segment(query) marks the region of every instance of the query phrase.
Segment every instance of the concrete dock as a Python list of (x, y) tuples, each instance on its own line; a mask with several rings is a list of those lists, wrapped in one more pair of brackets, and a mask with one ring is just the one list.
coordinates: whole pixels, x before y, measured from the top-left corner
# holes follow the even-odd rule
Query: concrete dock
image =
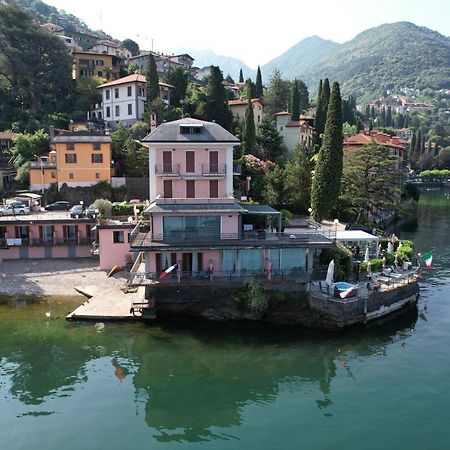
[(129, 321), (138, 321), (144, 318), (152, 318), (152, 314), (146, 314), (142, 311), (150, 311), (154, 308), (153, 302), (149, 302), (145, 300), (145, 287), (140, 287), (128, 290), (124, 287), (115, 286), (108, 288), (96, 285), (91, 285), (74, 288), (80, 293), (89, 298), (85, 302), (72, 312), (65, 317), (69, 320), (79, 320), (118, 321), (122, 320)]

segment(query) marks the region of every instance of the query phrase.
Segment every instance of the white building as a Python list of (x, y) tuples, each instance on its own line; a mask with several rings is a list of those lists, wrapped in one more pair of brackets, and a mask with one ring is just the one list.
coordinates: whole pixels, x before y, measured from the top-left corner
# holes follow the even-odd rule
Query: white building
[[(139, 74), (133, 74), (102, 85), (98, 86), (102, 93), (102, 104), (99, 110), (91, 111), (91, 118), (104, 119), (110, 128), (115, 129), (119, 123), (129, 126), (143, 118), (146, 98), (146, 76)], [(170, 102), (170, 91), (174, 86), (159, 81), (160, 98), (168, 105)]]
[(314, 128), (305, 120), (303, 120), (301, 115), (299, 121), (291, 121), (291, 113), (283, 111), (275, 114), (278, 132), (282, 137), (285, 145), (289, 152), (293, 151), (298, 144), (304, 144), (310, 151), (314, 144)]

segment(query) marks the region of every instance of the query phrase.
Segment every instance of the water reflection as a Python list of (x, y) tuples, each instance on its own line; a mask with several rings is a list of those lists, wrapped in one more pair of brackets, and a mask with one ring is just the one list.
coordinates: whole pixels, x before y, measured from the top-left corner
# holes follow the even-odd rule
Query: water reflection
[(5, 386), (3, 380), (8, 379), (9, 394), (27, 405), (44, 404), (48, 398), (69, 396), (89, 381), (89, 367), (93, 361), (104, 361), (108, 373), (124, 383), (131, 377), (134, 394), (129, 396), (139, 405), (145, 404), (145, 422), (156, 432), (154, 438), (161, 442), (176, 441), (196, 442), (227, 437), (213, 432), (218, 427), (224, 429), (242, 424), (244, 407), (254, 404), (272, 404), (284, 388), (299, 393), (318, 390), (316, 404), (317, 408), (325, 411), (331, 407), (332, 381), (338, 371), (344, 371), (349, 378), (353, 377), (352, 364), (356, 359), (385, 354), (392, 343), (405, 342), (411, 334), (417, 319), (417, 310), (414, 309), (385, 323), (363, 329), (354, 329), (344, 333), (326, 335), (317, 332), (268, 329), (262, 327), (206, 326), (182, 329), (178, 326), (146, 327), (107, 324), (100, 332), (92, 325), (70, 325), (61, 320), (50, 322), (34, 321), (11, 321), (0, 331), (1, 385)]

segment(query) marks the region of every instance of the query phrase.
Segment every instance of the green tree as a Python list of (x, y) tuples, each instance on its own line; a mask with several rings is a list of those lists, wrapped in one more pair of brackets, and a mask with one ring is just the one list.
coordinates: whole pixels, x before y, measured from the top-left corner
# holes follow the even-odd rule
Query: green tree
[(306, 85), (302, 80), (298, 80), (299, 99), (300, 109), (300, 113), (304, 112), (305, 111), (309, 108), (309, 93), (308, 89)]
[(263, 189), (262, 201), (272, 206), (277, 209), (281, 209), (285, 206), (286, 202), (286, 198), (288, 194), (287, 189), (286, 177), (286, 173), (284, 169), (277, 165), (269, 170), (265, 176), (264, 191)]
[(13, 156), (14, 165), (17, 171), (17, 175), (15, 179), (21, 183), (26, 184), (29, 177), (29, 162), (37, 158), (35, 156), (40, 156), (49, 152), (49, 135), (43, 130), (41, 129), (32, 134), (24, 133), (20, 133), (16, 135), (11, 152)]
[(239, 83), (243, 83), (244, 81), (244, 79), (242, 69), (240, 69), (239, 76)]
[(255, 147), (256, 141), (256, 135), (255, 128), (254, 115), (250, 92), (248, 94), (247, 106), (245, 114), (245, 123), (243, 133), (243, 154), (254, 154)]
[(256, 92), (256, 86), (250, 78), (249, 77), (246, 81), (247, 98), (249, 94), (252, 97), (250, 98), (255, 98), (257, 97)]
[(264, 98), (265, 102), (265, 110), (266, 114), (272, 115), (278, 112), (287, 110), (289, 102), (290, 90), (290, 81), (282, 79), (281, 72), (277, 69), (275, 69), (270, 78)]
[(29, 14), (16, 5), (4, 6), (0, 6), (0, 81), (7, 89), (13, 107), (9, 117), (10, 122), (20, 117), (25, 124), (28, 120), (39, 120), (47, 114), (58, 112), (63, 112), (62, 107), (67, 96), (72, 90), (71, 70), (72, 60), (63, 42), (57, 37), (37, 25)]
[(340, 93), (339, 83), (334, 81), (330, 97), (322, 144), (318, 156), (312, 187), (312, 200), (311, 204), (313, 211), (313, 217), (319, 221), (330, 216), (337, 205), (337, 201), (340, 191), (343, 163), (342, 112), (342, 103)]
[(320, 97), (318, 97), (318, 102), (316, 107), (315, 124), (315, 128), (317, 136), (317, 140), (320, 145), (321, 141), (321, 136), (324, 132), (325, 124), (327, 116), (327, 112), (330, 95), (330, 90), (329, 81), (326, 77), (321, 85), (320, 93)]
[(152, 111), (151, 106), (154, 101), (159, 97), (159, 76), (158, 78), (156, 63), (152, 54), (148, 53), (148, 58), (146, 74), (146, 93), (145, 112), (147, 117), (149, 117)]
[(231, 84), (234, 84), (235, 83), (232, 77), (228, 74), (225, 79), (225, 81), (226, 81)]
[(393, 126), (392, 121), (392, 110), (391, 106), (388, 106), (386, 113), (386, 127), (391, 127)]
[(293, 151), (291, 157), (285, 165), (286, 179), (286, 206), (294, 212), (306, 214), (311, 204), (311, 185), (312, 179), (311, 175), (312, 165), (310, 156), (307, 147), (299, 144)]
[(262, 119), (257, 128), (256, 141), (257, 145), (260, 149), (262, 158), (266, 160), (270, 160), (279, 163), (283, 160), (284, 153), (283, 142), (282, 138), (278, 132), (275, 120), (269, 115), (265, 114)]
[(131, 52), (132, 56), (136, 56), (139, 55), (140, 51), (138, 43), (131, 39), (124, 39), (126, 40), (122, 41), (123, 46)]
[(398, 157), (392, 155), (389, 148), (375, 143), (371, 143), (363, 146), (351, 148), (345, 152), (344, 161), (344, 167), (342, 179), (342, 192), (340, 198), (341, 204), (346, 205), (351, 212), (352, 220), (363, 223), (367, 221), (369, 214), (375, 214), (379, 211), (398, 211), (400, 206), (401, 173), (398, 169)]
[(165, 77), (165, 81), (175, 87), (170, 91), (170, 104), (175, 107), (181, 107), (180, 101), (185, 99), (188, 85), (189, 74), (184, 68), (180, 67), (170, 68)]
[(293, 121), (298, 121), (300, 117), (300, 97), (298, 81), (299, 80), (295, 79), (294, 80), (291, 86), (290, 108), (291, 117)]
[(206, 96), (203, 100), (206, 102), (203, 108), (203, 116), (204, 120), (215, 121), (228, 130), (231, 130), (233, 118), (227, 102), (222, 72), (218, 66), (210, 66), (210, 75), (208, 79), (206, 90)]
[(256, 85), (256, 97), (258, 98), (262, 98), (263, 96), (263, 89), (262, 78), (259, 64), (257, 70), (255, 85)]

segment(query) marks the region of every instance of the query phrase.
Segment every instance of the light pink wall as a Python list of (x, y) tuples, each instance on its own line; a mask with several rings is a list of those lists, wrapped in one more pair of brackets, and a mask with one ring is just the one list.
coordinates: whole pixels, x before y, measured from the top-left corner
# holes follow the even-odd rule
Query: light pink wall
[(158, 235), (162, 235), (163, 233), (163, 220), (162, 216), (153, 216), (153, 234)]
[(52, 257), (55, 258), (68, 258), (68, 247), (66, 246), (56, 246), (52, 248)]
[[(203, 267), (199, 267), (198, 270), (201, 271), (207, 270), (210, 264), (210, 260), (212, 260), (215, 272), (220, 270), (220, 251), (203, 251), (198, 253), (203, 253)], [(148, 271), (152, 273), (156, 273), (156, 253), (162, 253), (160, 252), (147, 252), (146, 257), (148, 260)], [(183, 260), (182, 256), (183, 252), (177, 252), (177, 261), (182, 261)], [(168, 261), (172, 260), (171, 259), (169, 254)]]
[[(196, 198), (203, 198), (210, 199), (210, 189), (209, 178), (205, 179), (200, 179), (196, 178), (195, 181), (195, 194)], [(186, 178), (179, 178), (175, 177), (170, 179), (172, 180), (172, 191), (173, 198), (186, 198)], [(226, 198), (226, 176), (220, 176), (222, 177), (213, 178), (218, 180), (218, 194), (219, 198)], [(162, 196), (164, 191), (163, 188), (163, 179), (168, 179), (170, 178), (158, 177), (157, 175), (156, 182), (156, 188), (158, 193)]]
[(224, 234), (238, 233), (239, 231), (239, 216), (237, 215), (232, 215), (229, 217), (231, 215), (224, 215), (222, 216), (221, 217), (221, 233)]
[(19, 247), (11, 247), (8, 249), (1, 249), (0, 252), (0, 259), (4, 260), (9, 259), (19, 259)]
[(204, 251), (203, 254), (203, 263), (204, 265), (203, 270), (207, 270), (212, 260), (212, 263), (214, 267), (214, 271), (220, 271), (220, 259), (221, 261), (220, 255), (220, 251)]
[[(218, 164), (226, 164), (226, 149), (222, 148), (215, 148), (213, 142), (211, 147), (199, 147), (195, 148), (193, 147), (187, 148), (183, 146), (162, 148), (157, 150), (155, 155), (156, 159), (155, 161), (157, 166), (162, 165), (163, 159), (163, 151), (168, 151), (172, 151), (172, 160), (172, 165), (178, 164), (180, 165), (181, 173), (185, 175), (186, 151), (195, 151), (195, 159), (196, 171), (201, 171), (202, 164), (209, 164), (209, 151), (218, 151)], [(173, 152), (173, 147), (177, 149)]]
[[(110, 269), (115, 265), (125, 265), (126, 261), (126, 256), (129, 252), (128, 233), (128, 229), (119, 228), (117, 229), (111, 229), (99, 229), (99, 245), (100, 267), (102, 269)], [(124, 243), (113, 243), (113, 231), (124, 231)]]
[(37, 259), (44, 258), (44, 248), (42, 247), (29, 247), (29, 252), (28, 254), (30, 259)]

